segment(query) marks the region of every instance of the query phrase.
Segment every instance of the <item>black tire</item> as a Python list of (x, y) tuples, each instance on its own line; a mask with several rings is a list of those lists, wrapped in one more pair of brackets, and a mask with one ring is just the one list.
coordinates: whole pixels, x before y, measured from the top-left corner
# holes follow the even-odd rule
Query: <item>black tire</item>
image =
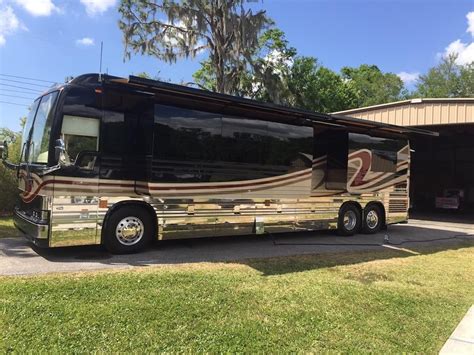
[(382, 209), (378, 206), (374, 204), (366, 206), (363, 212), (362, 229), (365, 234), (374, 234), (380, 231), (384, 223), (384, 214)]
[(344, 236), (351, 236), (359, 232), (361, 227), (361, 214), (359, 208), (353, 204), (344, 204), (340, 209), (338, 217), (338, 221), (337, 226), (338, 230), (338, 234)]
[(103, 244), (108, 251), (114, 254), (125, 254), (137, 252), (143, 249), (153, 241), (154, 229), (154, 224), (151, 215), (143, 208), (139, 206), (125, 206), (113, 211), (107, 219), (103, 236)]

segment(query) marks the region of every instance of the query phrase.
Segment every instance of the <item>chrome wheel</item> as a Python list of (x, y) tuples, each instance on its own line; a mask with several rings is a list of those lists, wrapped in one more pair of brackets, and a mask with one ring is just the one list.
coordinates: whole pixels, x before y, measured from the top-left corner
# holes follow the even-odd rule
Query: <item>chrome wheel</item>
[(376, 211), (375, 210), (371, 210), (367, 213), (366, 218), (366, 223), (367, 227), (371, 229), (375, 229), (377, 226), (379, 222), (379, 217)]
[(354, 230), (354, 229), (357, 224), (357, 217), (356, 213), (352, 210), (348, 210), (344, 213), (343, 220), (344, 227), (347, 231), (351, 231)]
[(143, 238), (144, 232), (144, 224), (140, 219), (136, 217), (131, 216), (122, 219), (117, 225), (115, 234), (118, 241), (123, 245), (127, 246), (131, 246), (136, 244)]

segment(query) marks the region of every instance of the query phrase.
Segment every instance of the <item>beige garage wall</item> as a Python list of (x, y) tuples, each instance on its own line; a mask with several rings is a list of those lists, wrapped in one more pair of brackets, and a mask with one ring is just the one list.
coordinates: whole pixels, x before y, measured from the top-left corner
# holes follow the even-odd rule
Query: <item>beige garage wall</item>
[(447, 98), (445, 99), (417, 99), (401, 101), (392, 103), (336, 112), (338, 114), (380, 122), (404, 126), (419, 126), (430, 125), (451, 124), (474, 123), (474, 98), (461, 98), (451, 99)]

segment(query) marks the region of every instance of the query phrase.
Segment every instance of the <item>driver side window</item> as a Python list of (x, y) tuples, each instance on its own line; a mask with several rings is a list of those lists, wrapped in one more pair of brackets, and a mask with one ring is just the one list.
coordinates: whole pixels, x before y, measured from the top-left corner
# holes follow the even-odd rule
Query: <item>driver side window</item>
[(65, 164), (69, 165), (73, 164), (84, 169), (93, 170), (96, 162), (99, 142), (99, 132), (100, 120), (93, 118), (65, 115), (64, 114), (61, 132), (61, 138), (64, 140), (66, 151), (64, 158)]

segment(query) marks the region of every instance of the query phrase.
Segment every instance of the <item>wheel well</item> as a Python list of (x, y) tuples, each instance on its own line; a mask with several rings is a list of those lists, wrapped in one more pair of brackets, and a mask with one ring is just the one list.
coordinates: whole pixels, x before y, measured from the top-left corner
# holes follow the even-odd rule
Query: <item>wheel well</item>
[(358, 202), (354, 201), (345, 201), (340, 207), (339, 212), (344, 206), (348, 205), (352, 205), (356, 207), (361, 215), (362, 218), (362, 207)]
[(140, 208), (144, 210), (149, 214), (152, 219), (153, 223), (154, 233), (156, 234), (158, 228), (157, 223), (156, 213), (152, 206), (145, 202), (141, 201), (122, 201), (117, 203), (110, 207), (105, 216), (103, 222), (101, 233), (101, 243), (103, 243), (104, 235), (106, 229), (109, 216), (117, 210), (124, 207), (133, 206)]
[(374, 205), (380, 208), (382, 212), (382, 225), (385, 226), (386, 224), (386, 213), (384, 205), (381, 202), (377, 201), (371, 201), (364, 207), (366, 208)]

